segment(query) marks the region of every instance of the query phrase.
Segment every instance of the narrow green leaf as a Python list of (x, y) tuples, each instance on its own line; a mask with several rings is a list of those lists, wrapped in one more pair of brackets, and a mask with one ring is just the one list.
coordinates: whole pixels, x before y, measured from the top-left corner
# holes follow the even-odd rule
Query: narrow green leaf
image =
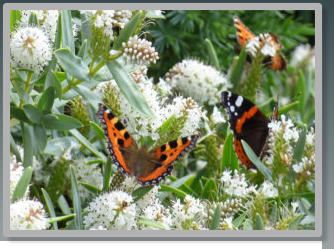
[(90, 121), (90, 124), (93, 129), (100, 139), (105, 139), (104, 135), (104, 131), (103, 130), (99, 125), (92, 121)]
[(10, 116), (16, 119), (27, 123), (31, 123), (31, 122), (26, 115), (24, 111), (24, 110), (21, 109), (13, 106), (10, 106)]
[(58, 16), (57, 25), (55, 40), (55, 47), (53, 48), (58, 49), (59, 49), (61, 45), (62, 39), (62, 16), (61, 14)]
[(161, 223), (157, 221), (143, 217), (139, 217), (138, 224), (142, 224), (147, 226), (156, 228), (160, 230), (166, 230), (166, 227)]
[(56, 73), (50, 70), (47, 75), (44, 87), (44, 89), (50, 89), (48, 88), (53, 87), (54, 89), (54, 98), (61, 98), (62, 94), (62, 87), (60, 82), (56, 76)]
[(62, 195), (61, 194), (57, 201), (58, 205), (63, 213), (63, 214), (67, 215), (71, 214), (72, 216), (70, 208), (64, 196)]
[(242, 141), (243, 148), (247, 156), (250, 160), (263, 175), (271, 182), (273, 182), (272, 174), (269, 168), (264, 165), (256, 155), (252, 149), (247, 143), (246, 141), (242, 140), (241, 143)]
[(63, 130), (68, 130), (82, 127), (83, 126), (81, 122), (78, 120), (70, 116), (62, 114), (48, 114), (42, 117), (42, 123), (46, 128), (50, 129)]
[(22, 162), (22, 159), (16, 144), (12, 136), (12, 134), (10, 134), (10, 151), (16, 156), (16, 160), (20, 162)]
[(47, 144), (44, 150), (44, 153), (56, 156), (60, 156), (63, 155), (64, 151), (65, 151), (70, 147), (72, 143), (77, 143), (77, 140), (73, 137), (57, 137), (53, 139), (49, 139), (47, 142)]
[(270, 216), (270, 219), (271, 223), (275, 224), (277, 221), (278, 215), (278, 211), (277, 202), (275, 201), (272, 208)]
[(23, 106), (23, 109), (26, 115), (31, 122), (38, 124), (40, 123), (43, 115), (44, 114), (40, 111), (34, 106), (30, 104), (27, 104)]
[(28, 20), (28, 25), (31, 27), (39, 27), (39, 21), (37, 16), (35, 12), (31, 12), (31, 13)]
[(107, 61), (106, 64), (108, 68), (113, 76), (122, 93), (130, 104), (132, 106), (138, 111), (145, 115), (150, 117), (154, 116), (154, 114), (150, 108), (147, 102), (132, 77), (130, 77), (124, 69), (117, 61), (113, 60), (114, 61)]
[(210, 226), (210, 230), (218, 230), (218, 228), (220, 223), (221, 217), (221, 210), (222, 212), (220, 204), (218, 204), (214, 212), (213, 216), (211, 220)]
[(47, 136), (46, 131), (44, 127), (40, 125), (34, 125), (34, 131), (36, 147), (38, 151), (39, 152), (45, 151), (43, 150), (45, 149), (47, 142)]
[(246, 219), (244, 223), (243, 224), (243, 230), (253, 230), (253, 226), (251, 220), (250, 219)]
[(32, 166), (33, 156), (34, 151), (33, 148), (34, 134), (33, 127), (27, 124), (23, 123), (22, 126), (23, 124), (23, 142), (24, 154), (23, 163), (24, 167)]
[(301, 214), (300, 214), (295, 217), (290, 221), (289, 228), (291, 230), (298, 230), (298, 226), (304, 217), (306, 215), (303, 213)]
[(51, 218), (47, 221), (50, 223), (54, 223), (67, 220), (70, 219), (75, 218), (76, 215), (74, 214), (68, 214), (68, 215), (57, 217)]
[(134, 202), (136, 202), (148, 193), (153, 187), (154, 186), (143, 186), (138, 188), (132, 192), (132, 196), (134, 200)]
[(232, 223), (235, 228), (239, 228), (246, 218), (247, 216), (247, 212), (245, 212), (243, 213), (233, 220)]
[(234, 139), (233, 133), (229, 133), (226, 138), (224, 143), (222, 157), (221, 163), (222, 171), (224, 171), (228, 165), (232, 171), (236, 170), (239, 171), (239, 168), (238, 159), (235, 152), (233, 148), (233, 137)]
[(73, 32), (72, 27), (73, 27), (72, 22), (71, 11), (69, 10), (62, 10), (61, 12), (61, 16), (62, 34), (62, 47), (64, 48), (68, 47), (73, 55), (75, 54), (75, 48), (73, 36)]
[(88, 51), (87, 50), (87, 40), (85, 39), (82, 43), (80, 47), (78, 52), (78, 56), (82, 58), (83, 59), (85, 59), (87, 55)]
[(17, 10), (10, 10), (10, 32), (13, 32), (17, 26), (18, 26), (21, 19), (21, 15), (22, 17), (21, 11)]
[(92, 185), (84, 182), (79, 182), (80, 186), (81, 185), (90, 192), (94, 194), (95, 195), (101, 194), (102, 192), (102, 190), (101, 190), (95, 186)]
[(208, 51), (210, 64), (216, 68), (218, 71), (220, 68), (219, 61), (215, 50), (211, 41), (210, 40), (206, 38), (205, 41), (206, 46)]
[(46, 88), (48, 89), (44, 91), (38, 103), (37, 108), (41, 111), (49, 113), (51, 110), (54, 102), (55, 94), (55, 88), (51, 86), (52, 87)]
[(88, 81), (90, 78), (88, 74), (89, 70), (87, 65), (85, 64), (81, 58), (71, 53), (71, 51), (67, 48), (62, 48), (60, 49), (59, 49), (54, 52), (56, 57), (57, 61), (64, 71), (70, 75), (80, 80), (84, 81)]
[[(176, 188), (180, 188), (183, 184), (187, 184), (186, 183), (190, 178), (194, 178), (194, 175), (192, 174), (188, 174), (190, 175), (187, 175), (176, 180), (171, 183), (170, 186)], [(159, 197), (162, 201), (163, 200), (170, 194), (167, 192), (159, 192)], [(170, 178), (172, 177), (170, 176), (169, 176)]]
[(69, 131), (70, 133), (71, 134), (83, 145), (95, 155), (101, 159), (105, 162), (106, 162), (106, 157), (95, 148), (80, 132), (75, 129), (73, 129)]
[(183, 199), (186, 195), (187, 194), (183, 191), (174, 187), (168, 185), (162, 184), (160, 185), (161, 187), (160, 191), (165, 192), (169, 192), (173, 193), (179, 197)]
[(263, 221), (261, 217), (257, 212), (255, 215), (255, 219), (254, 230), (263, 230), (264, 228), (264, 226)]
[(83, 228), (82, 218), (81, 207), (81, 202), (79, 194), (76, 176), (74, 169), (71, 165), (70, 167), (71, 175), (71, 181), (72, 189), (71, 187), (72, 193), (73, 203), (74, 211), (75, 215), (76, 213), (75, 220), (75, 226), (77, 230), (82, 230)]
[(201, 198), (203, 199), (207, 199), (211, 201), (216, 201), (217, 199), (218, 188), (214, 180), (210, 179), (205, 183), (205, 184), (201, 194)]
[(285, 114), (296, 107), (297, 106), (299, 105), (299, 101), (295, 101), (283, 107), (278, 109), (278, 113), (279, 115), (284, 114)]
[(23, 87), (20, 83), (20, 82), (16, 80), (12, 80), (11, 82), (13, 86), (20, 98), (20, 100), (22, 100), (24, 104), (32, 104), (34, 103), (30, 95), (25, 91)]
[(105, 191), (108, 190), (109, 186), (110, 186), (110, 182), (112, 171), (112, 162), (109, 156), (107, 160), (107, 161), (104, 166), (103, 175), (103, 189), (101, 190)]
[(302, 70), (299, 70), (298, 73), (298, 79), (296, 87), (296, 91), (297, 97), (299, 104), (299, 109), (300, 113), (304, 113), (305, 112), (306, 98), (306, 85), (305, 78), (304, 74)]
[(143, 20), (143, 14), (142, 12), (138, 12), (126, 25), (121, 31), (119, 35), (115, 41), (113, 45), (113, 50), (118, 50), (122, 48), (122, 43), (128, 41), (129, 37), (135, 35), (134, 33)]
[[(47, 210), (51, 218), (55, 218), (56, 216), (54, 208), (51, 200), (46, 190), (45, 192), (45, 189), (41, 188), (43, 194), (44, 200), (46, 204)], [(58, 222), (55, 221), (51, 222), (53, 226), (53, 227), (56, 231), (58, 228), (57, 223)]]
[(25, 194), (28, 188), (29, 184), (30, 183), (33, 171), (31, 167), (26, 167), (14, 190), (12, 198), (12, 202), (14, 202), (22, 198)]
[(302, 158), (304, 150), (306, 139), (307, 131), (306, 127), (303, 127), (303, 128), (300, 134), (299, 133), (299, 138), (295, 147), (294, 151), (293, 158), (296, 162), (300, 162)]
[(241, 79), (244, 67), (246, 61), (247, 55), (245, 48), (245, 46), (241, 51), (239, 55), (239, 57), (236, 63), (233, 68), (231, 73), (230, 80), (233, 85), (233, 89), (237, 89)]

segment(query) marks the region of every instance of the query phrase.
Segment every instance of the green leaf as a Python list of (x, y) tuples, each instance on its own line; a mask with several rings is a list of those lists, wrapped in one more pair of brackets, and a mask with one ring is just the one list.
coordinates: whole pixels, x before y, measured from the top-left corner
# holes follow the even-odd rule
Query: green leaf
[(119, 36), (118, 36), (113, 45), (113, 50), (118, 50), (122, 48), (122, 44), (123, 42), (127, 42), (130, 37), (134, 35), (134, 33), (137, 29), (137, 28), (141, 23), (143, 20), (143, 14), (142, 12), (138, 12), (126, 25), (120, 32)]
[(99, 98), (88, 88), (83, 85), (79, 85), (71, 88), (78, 93), (81, 96), (89, 103), (90, 103), (94, 111), (97, 112), (98, 104), (101, 102)]
[(56, 137), (58, 138), (50, 139), (48, 140), (46, 146), (44, 150), (44, 153), (56, 156), (60, 156), (64, 154), (64, 150), (65, 152), (71, 145), (71, 143), (77, 143), (77, 140), (73, 137)]
[(209, 179), (204, 186), (204, 187), (201, 194), (201, 198), (203, 199), (207, 199), (211, 201), (216, 201), (217, 199), (218, 188), (214, 180), (210, 179)]
[[(45, 201), (48, 212), (51, 218), (55, 218), (56, 216), (54, 208), (51, 200), (47, 192), (48, 191), (46, 191), (42, 188), (41, 187), (42, 194), (43, 192), (44, 201)], [(58, 228), (57, 223), (58, 222), (55, 221), (51, 222), (53, 226), (53, 227), (56, 231)]]
[(83, 126), (81, 122), (78, 120), (70, 116), (62, 114), (48, 114), (42, 117), (42, 123), (46, 128), (50, 129), (63, 130), (68, 130), (82, 127)]
[(72, 22), (71, 11), (69, 10), (62, 10), (61, 13), (61, 17), (62, 35), (62, 40), (61, 38), (62, 43), (62, 47), (64, 48), (68, 47), (73, 55), (75, 54), (75, 47), (74, 43), (72, 27), (73, 27)]
[(306, 140), (307, 130), (305, 126), (304, 126), (300, 134), (299, 133), (299, 138), (295, 147), (294, 151), (293, 158), (296, 162), (300, 162), (302, 158), (304, 150)]
[(243, 224), (243, 230), (253, 230), (253, 226), (251, 220), (250, 219), (246, 219), (244, 223)]
[(94, 195), (98, 195), (102, 193), (102, 190), (101, 190), (95, 186), (92, 185), (87, 183), (81, 182), (78, 183), (81, 185), (90, 192), (94, 194)]
[(47, 142), (47, 136), (46, 131), (44, 127), (40, 125), (34, 125), (34, 133), (35, 137), (36, 149), (39, 151), (37, 152), (41, 152), (45, 149)]
[(141, 224), (142, 224), (147, 226), (156, 228), (160, 230), (166, 230), (166, 227), (161, 223), (157, 221), (143, 217), (139, 217), (138, 222), (136, 223)]
[(27, 104), (23, 106), (23, 109), (26, 115), (31, 122), (38, 124), (40, 123), (43, 115), (43, 113), (34, 106), (30, 104)]
[(90, 78), (88, 74), (89, 70), (87, 65), (85, 64), (81, 58), (71, 53), (71, 51), (67, 48), (62, 48), (55, 51), (55, 56), (59, 64), (63, 69), (65, 72), (74, 77), (80, 80), (84, 81), (88, 81)]
[(12, 152), (16, 157), (17, 161), (22, 162), (22, 159), (16, 144), (12, 136), (12, 134), (10, 134), (10, 152)]
[(296, 87), (296, 91), (297, 97), (299, 104), (299, 111), (300, 113), (304, 113), (305, 112), (306, 98), (306, 85), (305, 78), (304, 74), (302, 70), (299, 70), (298, 73), (298, 79)]
[(63, 214), (67, 215), (71, 214), (71, 211), (69, 206), (64, 196), (62, 195), (61, 194), (57, 201), (59, 207), (63, 213)]
[(23, 163), (24, 167), (32, 166), (33, 156), (34, 151), (33, 147), (34, 135), (33, 127), (27, 124), (23, 123), (23, 144), (24, 154)]
[(56, 73), (51, 71), (49, 71), (47, 75), (44, 87), (44, 89), (50, 89), (48, 88), (53, 87), (54, 89), (54, 98), (61, 98), (62, 96), (62, 87), (60, 82), (56, 76)]
[(210, 230), (218, 230), (218, 228), (220, 223), (221, 215), (221, 208), (220, 204), (218, 204), (214, 212), (213, 216), (211, 220), (210, 226)]
[(239, 57), (236, 63), (233, 68), (231, 73), (230, 80), (233, 85), (233, 89), (237, 89), (241, 79), (244, 67), (246, 61), (247, 55), (245, 48), (245, 46), (241, 51), (239, 55)]
[(81, 230), (83, 229), (82, 216), (81, 207), (81, 203), (78, 188), (76, 176), (74, 169), (71, 165), (70, 167), (71, 175), (71, 181), (72, 189), (71, 187), (72, 193), (73, 203), (74, 211), (75, 215), (76, 213), (75, 220), (75, 226), (77, 230)]
[(272, 208), (270, 215), (270, 219), (271, 223), (275, 224), (277, 221), (278, 215), (278, 211), (277, 202), (275, 201)]
[(239, 228), (244, 221), (247, 216), (247, 212), (245, 212), (243, 213), (233, 220), (232, 223), (235, 228)]
[(86, 57), (88, 52), (87, 49), (87, 40), (85, 39), (82, 43), (80, 47), (78, 52), (78, 56), (82, 58), (82, 59), (86, 59), (84, 58)]
[(255, 215), (255, 219), (254, 230), (263, 230), (264, 228), (264, 226), (263, 221), (261, 217), (257, 212)]
[(153, 187), (152, 185), (150, 186), (146, 186), (140, 187), (133, 191), (132, 194), (132, 195), (134, 202), (136, 202), (148, 193)]
[(24, 110), (21, 109), (13, 106), (10, 106), (10, 116), (14, 118), (27, 123), (31, 123), (31, 122), (26, 115), (24, 111)]
[(22, 17), (21, 11), (17, 10), (10, 10), (10, 32), (13, 32), (17, 26), (18, 26), (21, 19), (21, 15)]
[[(194, 178), (194, 175), (190, 174), (187, 175), (176, 180), (171, 183), (170, 186), (176, 188), (180, 188), (183, 184), (187, 184), (186, 183), (189, 179)], [(169, 193), (167, 192), (159, 192), (159, 198), (162, 200), (166, 198), (167, 197)]]
[(48, 220), (49, 223), (54, 223), (67, 220), (75, 217), (77, 215), (73, 214), (69, 214), (67, 215), (58, 217), (50, 218)]
[(242, 140), (241, 143), (242, 141), (243, 148), (247, 156), (250, 160), (263, 175), (271, 182), (273, 182), (272, 174), (269, 168), (264, 165), (256, 155), (252, 149), (247, 143), (246, 141)]
[(114, 61), (107, 61), (106, 64), (109, 70), (113, 76), (116, 82), (122, 93), (130, 104), (132, 106), (138, 111), (146, 116), (150, 117), (154, 116), (154, 114), (150, 108), (147, 102), (132, 77), (130, 77), (124, 69), (117, 61), (113, 60)]
[(101, 190), (105, 191), (108, 190), (109, 186), (110, 186), (110, 182), (112, 171), (112, 162), (109, 156), (107, 160), (107, 161), (104, 166), (103, 175), (103, 189)]
[(99, 125), (92, 121), (90, 121), (90, 124), (93, 129), (100, 139), (105, 139), (104, 132), (103, 130)]
[(295, 101), (283, 107), (278, 109), (278, 115), (285, 114), (294, 108), (299, 105), (299, 101)]
[(28, 26), (33, 27), (39, 27), (39, 21), (37, 16), (35, 12), (31, 12), (31, 13), (28, 20)]
[(106, 157), (95, 148), (80, 132), (75, 129), (73, 129), (69, 131), (77, 140), (89, 150), (95, 155), (101, 159), (105, 162), (106, 162)]
[(160, 191), (165, 192), (169, 192), (173, 193), (177, 196), (183, 199), (186, 195), (187, 194), (183, 191), (174, 187), (168, 185), (162, 184), (160, 185), (161, 187)]
[(22, 198), (25, 194), (28, 188), (29, 184), (30, 183), (33, 171), (31, 167), (26, 167), (14, 190), (12, 198), (12, 202), (14, 202)]
[(24, 89), (22, 85), (18, 80), (12, 80), (11, 82), (13, 86), (20, 98), (20, 100), (22, 100), (24, 104), (33, 104), (33, 101), (31, 97)]
[(215, 50), (211, 41), (210, 40), (206, 38), (205, 41), (206, 46), (208, 51), (210, 64), (216, 68), (218, 71), (220, 68), (219, 61)]
[(234, 139), (233, 133), (229, 133), (226, 138), (224, 143), (222, 157), (221, 163), (222, 171), (224, 171), (228, 165), (232, 171), (236, 170), (239, 171), (239, 166), (238, 159), (235, 152), (233, 148), (233, 137)]
[(37, 107), (40, 111), (48, 113), (51, 111), (54, 102), (55, 94), (55, 88), (51, 86), (52, 87), (46, 88), (48, 89), (44, 91), (38, 103)]

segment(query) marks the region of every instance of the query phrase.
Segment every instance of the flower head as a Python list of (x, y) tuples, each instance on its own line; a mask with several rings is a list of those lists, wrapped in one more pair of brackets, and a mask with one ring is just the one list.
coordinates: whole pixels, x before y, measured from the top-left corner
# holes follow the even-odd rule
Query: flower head
[(186, 59), (179, 63), (178, 63), (172, 68), (169, 71), (166, 75), (167, 82), (171, 84), (172, 88), (176, 89), (183, 95), (187, 97), (191, 97), (200, 104), (209, 103), (207, 104), (213, 105), (219, 102), (220, 98), (218, 92), (226, 90), (232, 86), (227, 80), (224, 75), (212, 67), (204, 64), (196, 60), (190, 59)]
[(12, 61), (14, 67), (21, 67), (32, 70), (36, 73), (42, 72), (43, 67), (46, 66), (52, 57), (52, 51), (47, 37), (41, 29), (32, 27), (26, 27), (18, 30), (12, 37), (10, 44), (11, 53)]
[[(169, 209), (166, 208), (161, 204), (157, 201), (154, 203), (153, 203), (145, 208), (143, 211), (143, 217), (159, 222), (165, 229), (170, 229), (172, 225), (172, 218)], [(143, 228), (149, 230), (156, 230), (157, 228), (151, 226), (147, 226)]]
[(45, 211), (43, 205), (39, 201), (35, 200), (20, 200), (16, 202), (11, 204), (10, 205), (10, 230), (43, 230), (48, 228), (49, 224), (47, 220)]
[(314, 50), (315, 49), (311, 48), (310, 44), (302, 44), (295, 48), (295, 49), (292, 53), (292, 57), (290, 63), (291, 65), (295, 67), (298, 66), (302, 66), (304, 65), (309, 68), (314, 69), (315, 65), (315, 59)]
[(236, 171), (235, 170), (233, 176), (231, 170), (225, 170), (222, 177), (221, 178), (222, 185), (225, 192), (227, 194), (231, 196), (245, 197), (246, 196), (250, 193), (256, 191), (254, 187), (255, 186), (250, 186), (248, 182), (247, 183), (246, 178), (244, 174), (238, 175)]

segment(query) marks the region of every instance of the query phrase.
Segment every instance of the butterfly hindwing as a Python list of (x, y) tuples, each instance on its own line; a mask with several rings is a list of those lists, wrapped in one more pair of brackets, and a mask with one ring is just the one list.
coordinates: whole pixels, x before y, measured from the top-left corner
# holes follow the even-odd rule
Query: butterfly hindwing
[(236, 16), (233, 17), (234, 21), (234, 25), (236, 30), (236, 34), (237, 40), (241, 48), (245, 46), (246, 45), (248, 41), (252, 40), (255, 36), (249, 28), (245, 26), (241, 20)]
[(127, 174), (131, 174), (131, 171), (126, 162), (126, 158), (123, 156), (128, 152), (127, 148), (130, 148), (132, 146), (136, 147), (134, 141), (120, 120), (108, 109), (103, 104), (99, 104), (98, 116), (102, 125), (107, 142), (109, 152), (115, 164), (123, 169)]

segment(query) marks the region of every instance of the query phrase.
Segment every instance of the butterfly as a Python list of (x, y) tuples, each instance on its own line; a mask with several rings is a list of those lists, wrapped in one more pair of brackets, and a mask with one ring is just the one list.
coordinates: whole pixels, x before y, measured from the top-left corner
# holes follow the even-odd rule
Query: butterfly
[[(264, 44), (265, 38), (268, 35), (271, 37), (270, 41), (274, 47), (276, 51), (275, 55), (266, 57), (263, 62), (266, 65), (271, 69), (274, 70), (285, 70), (287, 65), (287, 63), (286, 59), (283, 55), (278, 53), (283, 47), (278, 36), (273, 33), (269, 33), (271, 34), (260, 35), (260, 44), (261, 48)], [(236, 16), (234, 16), (234, 24), (236, 31), (236, 35), (238, 43), (241, 49), (250, 41), (254, 39), (256, 37), (250, 29), (244, 25), (242, 21)], [(247, 58), (250, 59), (250, 57)]]
[(264, 152), (266, 145), (269, 131), (268, 124), (271, 119), (277, 119), (278, 113), (278, 105), (277, 103), (273, 114), (269, 120), (262, 111), (248, 99), (240, 95), (227, 91), (223, 91), (221, 94), (221, 105), (227, 111), (230, 126), (234, 134), (234, 142), (233, 142), (235, 151), (240, 161), (248, 168), (253, 168), (255, 167), (245, 153), (241, 141), (242, 140), (246, 141), (260, 159), (264, 156)]
[(139, 148), (136, 143), (120, 120), (105, 106), (100, 103), (97, 115), (102, 125), (107, 142), (107, 146), (113, 162), (127, 175), (134, 176), (139, 183), (143, 185), (157, 184), (167, 176), (170, 175), (173, 168), (173, 163), (188, 151), (195, 146), (197, 140), (197, 136), (183, 137), (169, 142), (149, 151), (146, 147)]

